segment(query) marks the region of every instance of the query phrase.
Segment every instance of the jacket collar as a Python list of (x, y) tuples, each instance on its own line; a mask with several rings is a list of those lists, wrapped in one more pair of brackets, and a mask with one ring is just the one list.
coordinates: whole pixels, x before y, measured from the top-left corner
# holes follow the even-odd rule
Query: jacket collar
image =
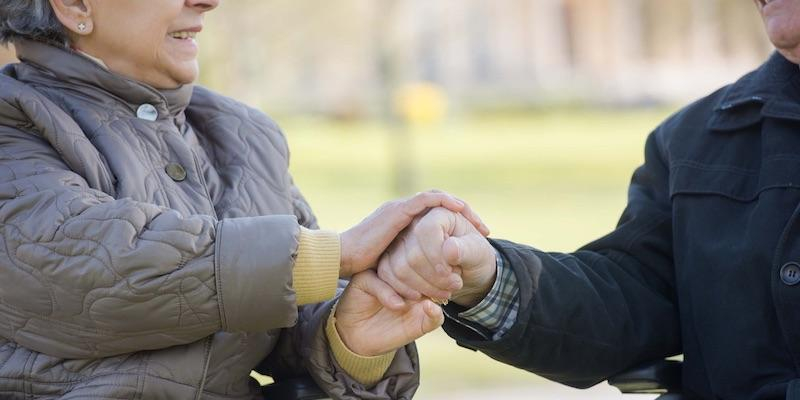
[(129, 107), (134, 115), (141, 104), (152, 104), (158, 111), (159, 119), (167, 116), (180, 117), (192, 98), (193, 85), (184, 85), (176, 89), (158, 90), (146, 84), (108, 70), (86, 56), (70, 49), (28, 40), (21, 40), (14, 43), (18, 57), (22, 62), (14, 66), (15, 77), (21, 81), (78, 90), (83, 94), (96, 99), (102, 103), (107, 103), (110, 95)]
[(719, 131), (732, 131), (756, 124), (765, 117), (794, 120), (800, 121), (800, 67), (788, 60), (776, 51), (768, 61), (756, 70), (745, 76), (735, 83), (725, 88), (720, 100), (717, 104), (708, 123), (708, 129)]

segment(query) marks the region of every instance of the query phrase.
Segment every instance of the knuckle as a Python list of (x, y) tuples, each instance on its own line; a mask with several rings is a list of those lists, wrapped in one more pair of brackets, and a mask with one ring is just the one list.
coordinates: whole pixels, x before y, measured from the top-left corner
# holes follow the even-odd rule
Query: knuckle
[(430, 229), (438, 227), (440, 224), (444, 214), (442, 209), (438, 208), (434, 208), (427, 213), (425, 217), (420, 220), (421, 229)]
[(393, 271), (394, 275), (397, 279), (401, 281), (405, 281), (409, 278), (410, 274), (409, 272), (410, 268), (408, 267), (404, 267), (406, 268), (398, 268), (397, 270)]
[(421, 192), (415, 196), (415, 200), (416, 199), (421, 202), (426, 203), (430, 202), (431, 201), (436, 198), (437, 195), (435, 193), (427, 192)]
[(427, 232), (429, 232), (431, 228), (431, 221), (428, 220), (428, 218), (420, 218), (412, 227), (412, 231), (414, 236), (418, 238), (424, 238)]
[(380, 279), (388, 282), (394, 279), (394, 275), (391, 264), (386, 264), (385, 265), (381, 265), (378, 269), (377, 274)]
[(417, 299), (421, 297), (421, 294), (417, 291), (409, 288), (405, 288), (401, 291), (403, 292), (403, 297), (410, 299)]
[(432, 209), (429, 213), (432, 217), (433, 218), (438, 220), (439, 219), (446, 218), (448, 215), (452, 213), (452, 212), (444, 208), (440, 207), (435, 207), (437, 208)]
[(423, 265), (426, 260), (423, 253), (417, 248), (412, 249), (407, 255), (407, 259), (408, 261), (409, 267), (414, 267)]
[(400, 200), (392, 200), (383, 204), (382, 208), (386, 210), (392, 210), (397, 208), (404, 203)]

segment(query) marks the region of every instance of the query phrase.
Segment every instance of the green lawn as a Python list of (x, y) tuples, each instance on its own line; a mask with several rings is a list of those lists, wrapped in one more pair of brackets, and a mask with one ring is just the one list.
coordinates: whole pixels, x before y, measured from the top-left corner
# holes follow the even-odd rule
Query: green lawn
[[(292, 152), (291, 170), (297, 183), (315, 210), (323, 227), (342, 230), (354, 224), (386, 200), (425, 189), (438, 188), (452, 192), (470, 203), (492, 229), (492, 236), (509, 239), (553, 251), (570, 251), (612, 229), (625, 203), (627, 183), (634, 168), (642, 162), (645, 137), (671, 111), (666, 109), (617, 111), (565, 110), (465, 118), (433, 126), (408, 129), (407, 150), (398, 155), (412, 167), (410, 193), (395, 193), (393, 186), (394, 165), (401, 142), (397, 130), (390, 130), (378, 123), (349, 123), (310, 119), (278, 119), (287, 134)], [(455, 386), (465, 389), (517, 385), (544, 385), (542, 379), (492, 361), (485, 356), (459, 348), (443, 334), (438, 332), (419, 341), (423, 374), (419, 398), (431, 399)]]

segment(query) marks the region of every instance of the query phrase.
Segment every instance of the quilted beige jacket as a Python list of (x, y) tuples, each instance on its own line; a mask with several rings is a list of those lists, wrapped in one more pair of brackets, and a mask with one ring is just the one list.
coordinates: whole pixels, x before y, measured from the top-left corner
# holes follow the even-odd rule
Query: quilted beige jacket
[(323, 329), (332, 301), (298, 308), (292, 278), (301, 227), (315, 228), (316, 220), (288, 173), (287, 142), (275, 124), (260, 112), (199, 87), (188, 86), (162, 92), (110, 72), (80, 54), (36, 42), (19, 42), (16, 47), (22, 63), (7, 66), (0, 75), (0, 399), (60, 398), (65, 399), (258, 399), (257, 388), (248, 373), (253, 369), (282, 377), (308, 371), (333, 398), (358, 399), (411, 398), (419, 381), (414, 345), (399, 350), (383, 381), (368, 390), (352, 379), (332, 360)]

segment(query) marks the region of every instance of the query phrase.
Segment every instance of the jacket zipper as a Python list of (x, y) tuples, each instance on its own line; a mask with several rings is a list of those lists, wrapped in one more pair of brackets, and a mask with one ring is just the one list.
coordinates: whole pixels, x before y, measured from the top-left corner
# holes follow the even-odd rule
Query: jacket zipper
[(211, 351), (213, 339), (213, 334), (207, 338), (205, 342), (205, 357), (201, 380), (194, 400), (201, 400), (203, 394), (206, 381), (207, 375), (210, 365)]

